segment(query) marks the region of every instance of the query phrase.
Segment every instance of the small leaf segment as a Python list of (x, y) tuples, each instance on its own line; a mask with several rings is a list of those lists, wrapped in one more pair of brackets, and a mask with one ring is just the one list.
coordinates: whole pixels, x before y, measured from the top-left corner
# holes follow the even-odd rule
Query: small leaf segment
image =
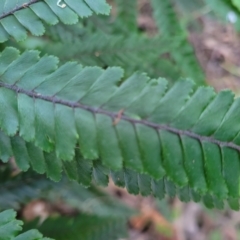
[(176, 64), (181, 70), (183, 75), (193, 79), (198, 85), (202, 85), (206, 84), (204, 81), (205, 78), (202, 69), (201, 69), (192, 46), (189, 42), (187, 28), (181, 25), (181, 21), (178, 16), (178, 12), (176, 10), (177, 0), (175, 5), (172, 0), (165, 0), (161, 1), (155, 0), (150, 0), (153, 10), (153, 15), (157, 26), (161, 35), (162, 36), (169, 37), (172, 39), (178, 39), (177, 44), (171, 52), (171, 56), (174, 60)]
[(19, 220), (16, 220), (16, 212), (12, 210), (6, 210), (2, 212), (0, 212), (0, 239), (5, 240), (54, 240), (52, 239), (43, 237), (41, 233), (40, 234), (38, 230), (30, 230), (24, 233), (19, 234), (19, 233), (22, 229), (23, 222)]
[[(93, 176), (99, 181), (107, 181), (109, 172), (133, 171), (137, 174), (143, 174), (156, 181), (170, 181), (177, 189), (184, 189), (181, 195), (186, 196), (187, 188), (204, 198), (206, 202), (212, 199), (222, 202), (226, 200), (234, 202), (238, 207), (240, 166), (239, 162), (240, 140), (240, 128), (238, 121), (240, 114), (240, 99), (234, 99), (233, 93), (229, 91), (223, 91), (217, 94), (209, 87), (200, 87), (196, 89), (192, 81), (185, 80), (179, 81), (172, 87), (168, 89), (166, 79), (149, 79), (145, 74), (137, 73), (123, 81), (123, 72), (121, 68), (113, 67), (105, 70), (95, 67), (83, 67), (75, 62), (69, 62), (57, 68), (58, 59), (52, 56), (45, 56), (39, 59), (39, 51), (27, 51), (21, 54), (15, 48), (7, 48), (0, 54), (0, 127), (2, 131), (0, 135), (0, 149), (1, 159), (7, 161), (9, 156), (15, 156), (18, 166), (25, 171), (32, 165), (37, 172), (46, 172), (54, 180), (60, 180), (62, 168), (66, 169), (70, 178), (86, 181)], [(135, 178), (133, 172), (129, 175), (124, 173), (127, 187)], [(80, 163), (75, 161), (80, 156), (86, 159)], [(144, 192), (150, 192), (150, 185), (146, 185)], [(100, 158), (101, 165), (95, 165)], [(92, 165), (97, 166), (93, 171)], [(141, 185), (138, 177), (137, 183)]]
[(128, 236), (127, 231), (127, 220), (123, 218), (105, 217), (100, 217), (95, 215), (91, 215), (82, 213), (78, 216), (73, 218), (65, 217), (61, 217), (49, 218), (45, 221), (43, 223), (39, 228), (40, 231), (51, 237), (53, 237), (59, 240), (93, 240), (106, 239), (110, 240), (123, 239)]
[(44, 23), (51, 25), (56, 25), (59, 21), (65, 24), (74, 24), (78, 22), (78, 18), (90, 17), (93, 13), (109, 15), (111, 7), (107, 4), (105, 0), (65, 0), (64, 5), (59, 3), (59, 1), (55, 0), (24, 0), (14, 1), (2, 0), (0, 3), (0, 43), (7, 41), (11, 36), (17, 41), (21, 41), (26, 39), (28, 32), (36, 36), (40, 36), (45, 32)]

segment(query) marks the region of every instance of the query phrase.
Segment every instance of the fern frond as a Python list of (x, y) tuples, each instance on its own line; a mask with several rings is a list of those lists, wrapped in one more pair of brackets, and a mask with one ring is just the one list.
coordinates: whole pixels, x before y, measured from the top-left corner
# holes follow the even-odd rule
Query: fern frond
[(120, 31), (125, 33), (126, 34), (132, 33), (134, 32), (136, 33), (138, 28), (137, 23), (137, 1), (135, 0), (127, 1), (121, 0), (117, 0), (115, 1), (116, 5), (117, 14), (115, 21), (115, 32), (119, 32)]
[(65, 3), (60, 3), (56, 0), (46, 0), (42, 1), (38, 0), (22, 0), (17, 2), (13, 1), (4, 0), (0, 2), (0, 42), (4, 42), (11, 37), (18, 41), (26, 39), (27, 35), (27, 31), (34, 35), (38, 36), (43, 34), (45, 30), (43, 23), (44, 22), (51, 25), (55, 25), (60, 21), (65, 24), (74, 24), (78, 22), (78, 17), (88, 17), (94, 12), (98, 14), (109, 14), (110, 10), (110, 6), (103, 0), (95, 0), (97, 1), (89, 0), (65, 0)]
[(184, 28), (182, 28), (177, 17), (177, 15), (174, 9), (174, 5), (172, 1), (173, 0), (167, 0), (161, 1), (155, 0), (151, 0), (151, 2), (153, 10), (153, 15), (157, 25), (160, 30), (161, 34), (172, 35), (176, 35), (180, 34), (182, 35), (186, 35), (186, 31), (184, 31)]
[[(87, 172), (84, 171), (85, 177), (87, 176), (87, 179), (93, 179), (93, 182), (101, 186), (108, 186), (110, 176), (115, 185), (124, 188), (126, 188), (129, 193), (136, 195), (140, 194), (143, 196), (147, 196), (152, 195), (160, 200), (166, 197), (171, 197), (169, 198), (177, 197), (184, 202), (194, 201), (195, 202), (202, 202), (206, 207), (210, 208), (214, 208), (223, 209), (228, 202), (228, 206), (234, 210), (238, 211), (240, 208), (239, 201), (239, 197), (233, 197), (229, 196), (225, 199), (219, 199), (211, 190), (203, 193), (203, 192), (194, 186), (189, 183), (189, 184), (181, 188), (172, 181), (166, 177), (157, 180), (147, 174), (137, 172), (131, 169), (127, 169), (125, 168), (119, 171), (112, 171), (107, 168), (99, 161), (93, 161), (92, 170)], [(71, 174), (70, 169), (76, 168), (75, 162), (68, 162), (69, 165), (74, 165), (71, 167), (65, 168), (67, 174)], [(79, 160), (81, 163), (82, 170), (89, 166), (88, 162), (80, 158)], [(81, 184), (86, 185), (86, 182), (79, 178), (78, 182)], [(73, 180), (78, 178), (72, 177)]]
[(184, 13), (189, 13), (187, 14), (192, 13), (198, 11), (200, 11), (198, 10), (204, 8), (204, 2), (203, 0), (199, 0), (191, 1), (191, 2), (187, 0), (179, 0), (174, 2), (179, 8)]
[(174, 40), (174, 37), (177, 37), (178, 43), (174, 49), (172, 49), (171, 54), (172, 57), (182, 72), (182, 75), (189, 77), (195, 80), (197, 84), (201, 85), (205, 84), (205, 79), (204, 74), (197, 60), (192, 46), (188, 41), (187, 31), (182, 27), (175, 11), (171, 0), (157, 1), (159, 0), (150, 0), (153, 7), (153, 14), (158, 28), (163, 36), (171, 37), (169, 38)]
[[(114, 240), (128, 237), (127, 236), (127, 220), (123, 218), (105, 217), (94, 216), (83, 214), (79, 216), (74, 218), (60, 217), (50, 218), (43, 222), (38, 228), (42, 232), (46, 235), (55, 238), (59, 240), (77, 240), (75, 239), (82, 240), (103, 240), (107, 239), (110, 240)], [(27, 229), (36, 226), (35, 222), (27, 224)]]
[[(97, 192), (93, 189), (88, 190), (80, 186), (90, 187), (92, 182), (102, 186), (107, 186), (109, 182), (110, 175), (117, 186), (126, 188), (128, 192), (135, 195), (140, 194), (144, 196), (152, 195), (162, 200), (165, 196), (172, 197), (178, 196), (182, 202), (192, 201), (198, 202), (202, 201), (208, 208), (223, 208), (226, 201), (217, 200), (222, 203), (219, 205), (216, 204), (217, 197), (210, 192), (202, 193), (193, 188), (188, 185), (182, 188), (172, 182), (165, 177), (159, 180), (157, 180), (145, 174), (139, 173), (130, 169), (125, 169), (118, 171), (111, 171), (99, 161), (94, 161), (84, 160), (81, 156), (78, 150), (76, 150), (76, 157), (70, 162), (62, 162), (62, 165), (56, 165), (56, 170), (54, 167), (56, 157), (50, 155), (49, 157), (42, 160), (39, 155), (45, 155), (48, 153), (41, 153), (41, 150), (30, 144), (26, 143), (23, 149), (17, 153), (16, 157), (19, 158), (29, 160), (32, 167), (35, 168), (38, 164), (47, 166), (41, 171), (46, 172), (48, 176), (55, 181), (61, 178), (62, 167), (70, 179), (76, 181), (82, 185), (77, 185), (71, 182), (66, 182), (64, 178), (58, 183), (54, 183), (45, 179), (40, 176), (36, 176), (32, 177), (32, 174), (21, 174), (16, 183), (15, 179), (3, 183), (0, 187), (0, 204), (2, 209), (12, 208), (19, 209), (19, 204), (24, 203), (30, 199), (41, 197), (45, 199), (55, 201), (57, 197), (70, 205), (84, 212), (98, 214), (102, 215), (102, 213), (110, 212), (112, 217), (116, 211), (116, 217), (127, 212), (118, 204), (114, 205), (115, 201), (106, 201), (106, 196), (99, 198), (99, 195), (103, 196), (103, 193)], [(238, 198), (228, 197), (227, 201), (232, 209), (239, 210), (239, 202)], [(11, 150), (11, 144), (7, 145), (0, 141), (1, 150), (6, 148)], [(1, 131), (1, 139), (7, 140), (7, 136)], [(86, 206), (85, 202), (89, 203), (89, 201), (95, 205), (91, 205), (91, 210)], [(47, 167), (53, 160), (52, 168)], [(12, 137), (7, 141), (12, 142), (14, 137)], [(39, 190), (44, 191), (42, 196)], [(52, 192), (49, 197), (48, 191)], [(24, 142), (21, 139), (22, 147)], [(26, 150), (28, 154), (26, 159)], [(22, 166), (17, 162), (18, 166)], [(56, 178), (56, 171), (58, 179)], [(7, 156), (11, 157), (12, 155)]]
[[(234, 210), (239, 211), (239, 198), (230, 197), (224, 200), (219, 199), (218, 197), (211, 192), (204, 193), (200, 192), (195, 188), (188, 185), (184, 187), (179, 187), (166, 177), (159, 180), (153, 178), (146, 174), (136, 173), (138, 172), (128, 169), (124, 169), (120, 171), (110, 171), (103, 166), (100, 161), (94, 162), (92, 173), (93, 171), (92, 177), (94, 181), (98, 185), (107, 186), (108, 182), (108, 176), (110, 176), (115, 184), (120, 187), (126, 188), (128, 192), (135, 195), (140, 194), (143, 196), (147, 196), (152, 195), (160, 200), (166, 197), (174, 198), (172, 197), (178, 197), (181, 201), (186, 202), (192, 201), (197, 202), (202, 202), (206, 207), (210, 208), (214, 208), (223, 209), (226, 204)], [(83, 162), (84, 165), (87, 162)], [(89, 178), (91, 177), (89, 174)]]
[(55, 26), (49, 26), (46, 28), (46, 32), (45, 35), (51, 39), (51, 42), (54, 42), (53, 46), (55, 43), (56, 42), (61, 42), (66, 44), (70, 44), (75, 43), (79, 41), (83, 41), (85, 38), (87, 33), (88, 33), (86, 29), (81, 25), (83, 24), (66, 25), (59, 23), (61, 24), (59, 24)]
[[(43, 176), (28, 171), (27, 173), (21, 173), (5, 182), (0, 184), (0, 209), (4, 210), (9, 208), (13, 208), (18, 211), (22, 205), (36, 199), (44, 199), (54, 204), (58, 201), (63, 202), (83, 213), (101, 216), (104, 217), (123, 217), (127, 218), (135, 212), (113, 197), (91, 185), (89, 188), (84, 187), (75, 182), (69, 181), (65, 176), (60, 182), (56, 183), (47, 179)], [(80, 172), (83, 169), (79, 169)]]
[[(133, 34), (127, 38), (117, 35), (110, 36), (99, 32), (91, 34), (85, 32), (81, 37), (76, 35), (77, 29), (72, 31), (67, 27), (69, 32), (63, 29), (59, 33), (59, 37), (63, 39), (69, 39), (69, 41), (64, 40), (64, 42), (49, 42), (45, 41), (40, 49), (46, 53), (58, 56), (62, 62), (69, 60), (73, 60), (80, 61), (81, 64), (89, 66), (98, 66), (102, 67), (119, 66), (125, 70), (127, 76), (130, 76), (134, 72), (140, 69), (147, 72), (152, 77), (156, 77), (161, 76), (166, 77), (172, 81), (176, 81), (182, 73), (181, 68), (178, 67), (172, 59), (162, 57), (160, 56), (166, 54), (171, 54), (179, 43), (179, 39), (177, 38), (173, 40), (157, 36), (153, 38), (150, 38)], [(156, 53), (155, 49), (159, 49)], [(143, 63), (143, 59), (147, 60)]]
[[(240, 128), (237, 122), (239, 114), (239, 99), (234, 100), (233, 92), (223, 91), (217, 94), (210, 87), (201, 87), (195, 90), (193, 82), (184, 80), (178, 82), (171, 88), (167, 90), (167, 82), (163, 79), (150, 79), (144, 74), (136, 73), (122, 82), (123, 72), (121, 68), (113, 67), (105, 70), (95, 67), (89, 67), (83, 68), (75, 62), (67, 63), (57, 69), (57, 58), (45, 56), (39, 59), (37, 51), (28, 51), (20, 55), (16, 49), (8, 48), (0, 55), (0, 108), (1, 114), (0, 127), (9, 137), (18, 134), (26, 141), (31, 142), (48, 153), (47, 158), (53, 157), (55, 163), (49, 159), (52, 168), (51, 173), (56, 171), (55, 164), (59, 164), (56, 159), (62, 159), (64, 164), (72, 161), (76, 155), (74, 150), (79, 147), (81, 153), (85, 159), (95, 160), (101, 159), (103, 165), (112, 170), (120, 170), (124, 167), (134, 170), (139, 173), (145, 173), (156, 179), (168, 178), (176, 185), (181, 188), (188, 185), (202, 194), (210, 193), (221, 199), (226, 199), (230, 197), (239, 198), (239, 173), (240, 169), (239, 160), (240, 143), (239, 132)], [(22, 170), (28, 169), (27, 152), (19, 136), (10, 140), (17, 157), (26, 154), (24, 158), (15, 159)]]
[(21, 137), (17, 136), (12, 137), (8, 137), (4, 132), (0, 131), (0, 159), (6, 163), (12, 157), (14, 157), (17, 165), (21, 170), (26, 171), (31, 167), (37, 172), (43, 174), (41, 173), (46, 173), (49, 178), (54, 181), (60, 181), (62, 175), (62, 171), (63, 165), (60, 159), (56, 157), (55, 153), (48, 153), (43, 151), (30, 142), (25, 142)]
[(23, 222), (19, 220), (16, 220), (16, 214), (17, 213), (12, 210), (6, 210), (2, 212), (0, 212), (0, 239), (5, 240), (36, 240), (34, 239), (42, 240), (51, 240), (50, 238), (46, 238), (37, 230), (30, 230), (24, 233), (19, 234), (19, 233), (22, 229)]

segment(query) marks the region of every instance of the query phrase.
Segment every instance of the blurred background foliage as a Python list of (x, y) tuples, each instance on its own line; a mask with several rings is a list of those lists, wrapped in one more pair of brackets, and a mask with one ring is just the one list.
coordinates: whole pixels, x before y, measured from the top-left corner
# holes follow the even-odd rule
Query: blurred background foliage
[[(42, 55), (47, 54), (57, 55), (62, 63), (66, 61), (79, 61), (82, 65), (103, 67), (120, 66), (124, 69), (127, 77), (135, 71), (145, 72), (151, 77), (156, 78), (160, 76), (168, 79), (172, 83), (181, 78), (191, 78), (199, 85), (212, 85), (217, 91), (228, 87), (238, 95), (240, 91), (240, 5), (238, 0), (130, 0), (108, 0), (112, 7), (111, 16), (94, 16), (82, 20), (76, 25), (68, 25), (46, 26), (46, 35), (39, 37), (29, 36), (27, 40), (20, 42), (10, 41), (0, 45), (1, 50), (7, 45), (16, 46), (22, 50), (29, 49), (39, 49)], [(26, 220), (25, 229), (37, 228), (46, 236), (63, 240), (80, 239), (88, 240), (97, 239), (123, 239), (146, 240), (156, 239), (171, 240), (235, 240), (240, 239), (240, 214), (227, 209), (223, 210), (207, 210), (203, 205), (192, 203), (182, 203), (176, 198), (166, 198), (160, 201), (151, 197), (134, 196), (129, 194), (124, 190), (113, 185), (111, 179), (108, 188), (95, 187), (94, 182), (91, 187), (87, 188), (64, 178), (58, 183), (48, 180), (43, 176), (32, 172), (24, 173), (18, 171), (12, 158), (9, 164), (0, 164), (0, 210), (12, 208), (18, 211), (18, 218)]]

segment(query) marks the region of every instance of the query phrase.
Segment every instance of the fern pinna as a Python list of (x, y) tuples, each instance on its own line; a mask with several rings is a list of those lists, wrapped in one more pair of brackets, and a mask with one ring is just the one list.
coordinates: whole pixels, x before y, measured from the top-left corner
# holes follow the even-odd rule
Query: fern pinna
[[(55, 239), (85, 239), (114, 239), (127, 237), (127, 219), (136, 212), (122, 204), (118, 199), (93, 186), (86, 188), (80, 185), (76, 182), (70, 181), (64, 177), (60, 182), (56, 183), (47, 179), (43, 176), (29, 171), (26, 173), (20, 173), (16, 176), (12, 176), (8, 168), (1, 167), (1, 176), (5, 171), (5, 181), (2, 181), (0, 187), (0, 211), (11, 207), (18, 211), (22, 209), (22, 206), (37, 199), (41, 199), (42, 203), (46, 203), (46, 199), (52, 210), (60, 202), (74, 208), (74, 216), (69, 217), (55, 216), (49, 217), (39, 228), (39, 222), (42, 222), (43, 218), (31, 222), (27, 222), (23, 227), (23, 231), (30, 230), (16, 238), (12, 236), (17, 234), (17, 227), (20, 231), (23, 222), (14, 220), (15, 213), (12, 211), (6, 211), (0, 214), (0, 239), (8, 240), (9, 239), (38, 240), (42, 239), (40, 233), (32, 229), (38, 226), (38, 230), (46, 235)], [(9, 215), (9, 219), (2, 221), (7, 213)]]
[[(0, 55), (0, 109), (1, 113), (0, 126), (2, 130), (0, 147), (1, 159), (7, 160), (10, 156), (14, 155), (19, 168), (25, 171), (31, 166), (39, 172), (46, 172), (56, 180), (60, 179), (63, 167), (71, 178), (79, 181), (79, 176), (89, 180), (93, 176), (98, 181), (107, 181), (107, 177), (110, 173), (122, 186), (124, 181), (128, 188), (132, 184), (133, 188), (141, 188), (145, 191), (144, 195), (150, 194), (153, 188), (156, 192), (165, 183), (164, 191), (169, 191), (169, 186), (181, 196), (201, 198), (210, 206), (215, 201), (218, 206), (227, 199), (233, 208), (238, 208), (239, 188), (239, 128), (238, 121), (240, 101), (229, 91), (223, 91), (217, 94), (209, 87), (195, 87), (192, 81), (186, 80), (179, 81), (171, 88), (167, 88), (167, 81), (163, 79), (150, 79), (144, 74), (136, 73), (124, 81), (122, 68), (113, 67), (105, 70), (97, 67), (83, 67), (75, 62), (69, 62), (57, 68), (57, 57), (49, 56), (39, 57), (39, 51), (27, 51), (22, 54), (14, 48), (6, 48)], [(82, 156), (85, 160), (77, 161)]]
[(43, 22), (51, 25), (55, 25), (60, 21), (65, 24), (74, 24), (78, 22), (78, 18), (81, 17), (81, 18), (90, 16), (94, 12), (98, 14), (109, 14), (110, 10), (110, 6), (103, 0), (94, 1), (92, 0), (65, 0), (64, 2), (57, 0), (23, 0), (15, 1), (2, 0), (0, 3), (0, 42), (3, 42), (7, 40), (11, 37), (18, 41), (23, 40), (27, 38), (27, 31), (37, 36), (42, 35), (45, 31), (44, 27)]
[(20, 234), (19, 233), (22, 229), (23, 222), (15, 219), (16, 217), (16, 212), (15, 212), (12, 210), (7, 210), (0, 213), (0, 238), (6, 240), (32, 240), (36, 239), (41, 240), (54, 240), (52, 239), (43, 237), (41, 233), (39, 233), (39, 231), (34, 229)]
[[(126, 237), (127, 233), (126, 228), (126, 220), (122, 218), (117, 219), (113, 217), (105, 217), (93, 216), (85, 214), (81, 214), (80, 216), (74, 218), (74, 222), (73, 220), (66, 217), (49, 218), (39, 227), (41, 231), (45, 232), (49, 236), (57, 237), (58, 240), (63, 239), (73, 240), (77, 239), (81, 240), (106, 239), (113, 240), (117, 239), (121, 237)], [(24, 226), (27, 231), (20, 233), (23, 229), (23, 222), (16, 219), (16, 213), (12, 210), (6, 210), (0, 213), (0, 239), (5, 240), (53, 240), (52, 238), (48, 238), (44, 237), (39, 231), (35, 229), (31, 229), (31, 226), (36, 227), (36, 221), (28, 224)]]

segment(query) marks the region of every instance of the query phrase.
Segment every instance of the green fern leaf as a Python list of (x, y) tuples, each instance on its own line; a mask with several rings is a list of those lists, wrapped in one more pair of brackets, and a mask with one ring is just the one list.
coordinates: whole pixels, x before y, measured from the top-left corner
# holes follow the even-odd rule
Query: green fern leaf
[(177, 38), (178, 42), (175, 46), (176, 48), (172, 49), (171, 54), (172, 57), (181, 70), (182, 76), (190, 77), (195, 80), (197, 84), (201, 85), (205, 84), (205, 78), (202, 70), (200, 67), (195, 55), (194, 50), (190, 43), (189, 43), (186, 29), (181, 26), (180, 21), (174, 8), (174, 3), (170, 0), (159, 1), (157, 0), (150, 0), (153, 7), (153, 14), (158, 28), (159, 28), (161, 35), (170, 37), (172, 42), (173, 37)]
[(123, 0), (117, 0), (115, 1), (116, 3), (117, 15), (115, 20), (116, 22), (116, 27), (114, 30), (116, 33), (120, 31), (121, 31), (127, 34), (130, 32), (132, 33), (137, 31), (138, 28), (137, 23), (137, 1), (135, 0), (127, 1), (127, 2)]
[(88, 188), (80, 185), (76, 182), (70, 181), (65, 176), (61, 181), (57, 183), (47, 179), (43, 176), (29, 171), (26, 173), (21, 173), (14, 177), (8, 175), (8, 179), (0, 185), (0, 209), (3, 210), (11, 208), (18, 210), (22, 208), (20, 207), (36, 199), (44, 199), (51, 203), (55, 204), (57, 199), (78, 210), (83, 213), (105, 217), (119, 217), (126, 218), (134, 214), (134, 211), (129, 208), (113, 197), (98, 189), (92, 185)]
[[(16, 161), (22, 170), (27, 170), (31, 161), (27, 155), (28, 151), (23, 148), (29, 144), (24, 142), (29, 141), (45, 151), (44, 156), (48, 164), (47, 171), (56, 180), (60, 178), (62, 166), (72, 161), (76, 157), (76, 146), (85, 159), (95, 160), (100, 159), (104, 166), (114, 171), (121, 170), (124, 166), (141, 174), (146, 174), (157, 180), (165, 177), (169, 179), (180, 188), (189, 186), (203, 195), (210, 193), (221, 200), (239, 197), (239, 177), (234, 178), (231, 176), (239, 176), (240, 167), (239, 162), (240, 139), (237, 121), (239, 114), (239, 102), (230, 91), (223, 91), (217, 94), (210, 88), (202, 87), (195, 90), (193, 82), (184, 80), (179, 81), (171, 88), (167, 90), (167, 82), (163, 79), (151, 80), (144, 74), (136, 73), (122, 82), (123, 73), (122, 69), (115, 67), (104, 70), (94, 67), (83, 68), (75, 62), (67, 63), (56, 69), (56, 59), (52, 57), (44, 57), (46, 63), (39, 59), (36, 51), (28, 51), (19, 56), (16, 49), (7, 48), (0, 56), (0, 67), (1, 73), (0, 80), (0, 108), (1, 114), (0, 127), (7, 136), (15, 136), (18, 132), (21, 137), (17, 136), (11, 138), (12, 150), (16, 157)], [(97, 167), (94, 176), (101, 182), (106, 182), (104, 175), (104, 168)], [(21, 94), (27, 98), (28, 104), (23, 104)], [(27, 110), (22, 111), (23, 107), (34, 110), (26, 114)], [(45, 75), (45, 67), (47, 62), (49, 73)], [(6, 147), (7, 151), (11, 154), (11, 147)], [(132, 151), (131, 147), (135, 148), (136, 154)], [(8, 58), (15, 59), (10, 63)], [(5, 139), (3, 145), (9, 142)], [(129, 129), (123, 133), (124, 128)], [(43, 158), (39, 157), (40, 163)]]
[(16, 136), (9, 138), (4, 132), (0, 131), (0, 158), (3, 162), (7, 162), (11, 157), (15, 158), (16, 163), (21, 170), (26, 171), (28, 170), (30, 166), (38, 173), (46, 173), (49, 178), (54, 181), (59, 181), (62, 176), (62, 167), (63, 169), (62, 161), (56, 157), (55, 153), (50, 153), (44, 152), (33, 144), (34, 143), (26, 142), (20, 137)]
[[(138, 36), (137, 34), (133, 34), (127, 38), (119, 35), (108, 35), (99, 31), (95, 33), (91, 33), (85, 32), (79, 39), (78, 27), (74, 25), (71, 29), (67, 26), (60, 30), (61, 25), (58, 29), (60, 34), (58, 39), (61, 38), (61, 42), (49, 41), (44, 41), (42, 46), (38, 47), (44, 53), (56, 55), (63, 62), (70, 60), (75, 60), (86, 66), (98, 66), (102, 67), (111, 66), (121, 66), (125, 71), (127, 76), (130, 76), (135, 71), (139, 70), (139, 66), (141, 66), (142, 71), (146, 71), (152, 77), (156, 77), (161, 76), (169, 78), (173, 81), (176, 81), (182, 73), (182, 69), (171, 59), (160, 58), (161, 55), (170, 54), (179, 46), (179, 38), (174, 39), (165, 37), (156, 36), (151, 38), (144, 36)], [(143, 59), (147, 59), (147, 60), (143, 65)], [(159, 49), (156, 53), (155, 49)]]
[(109, 14), (110, 10), (110, 6), (103, 0), (95, 0), (97, 1), (89, 0), (65, 0), (65, 2), (54, 0), (46, 0), (42, 1), (38, 0), (31, 0), (11, 1), (3, 0), (0, 4), (0, 43), (5, 41), (12, 37), (18, 41), (21, 41), (27, 38), (27, 31), (34, 35), (38, 36), (43, 34), (45, 30), (43, 23), (44, 22), (51, 25), (55, 25), (60, 21), (65, 24), (74, 24), (78, 22), (78, 17), (88, 17), (94, 12), (98, 14)]
[(16, 217), (16, 212), (15, 212), (12, 210), (5, 210), (7, 211), (0, 212), (0, 238), (4, 240), (33, 240), (37, 239), (42, 240), (52, 240), (49, 238), (45, 238), (36, 230), (30, 230), (24, 233), (20, 234), (19, 233), (22, 229), (23, 222), (15, 219)]
[(173, 1), (169, 0), (160, 1), (156, 0), (151, 0), (152, 7), (154, 12), (153, 12), (156, 23), (160, 30), (162, 34), (173, 35), (182, 34), (180, 35), (185, 35), (186, 33), (179, 23), (176, 12), (175, 13)]
[(49, 39), (50, 39), (55, 42), (61, 42), (71, 44), (78, 42), (83, 40), (88, 32), (82, 25), (81, 23), (72, 25), (65, 25), (61, 23), (58, 24), (54, 26), (47, 26), (45, 35), (49, 37)]
[[(1, 209), (12, 207), (16, 209), (21, 208), (21, 204), (25, 204), (34, 199), (45, 199), (53, 203), (56, 203), (56, 199), (60, 200), (77, 210), (81, 211), (81, 215), (76, 218), (51, 218), (46, 220), (40, 227), (40, 228), (44, 234), (59, 239), (89, 239), (115, 239), (119, 236), (125, 237), (127, 234), (127, 218), (135, 212), (116, 199), (99, 190), (94, 187), (87, 189), (74, 182), (69, 182), (65, 177), (61, 182), (57, 183), (48, 180), (43, 176), (42, 176), (29, 172), (27, 173), (21, 173), (15, 177), (11, 178), (0, 186), (0, 201)], [(42, 235), (35, 230), (31, 230), (15, 238), (11, 237), (7, 238), (6, 235), (13, 235), (17, 234), (16, 230), (22, 230), (22, 222), (15, 220), (10, 223), (5, 223), (6, 213), (9, 215), (12, 214), (17, 215), (11, 210), (6, 212), (0, 213), (0, 232), (3, 233), (0, 238), (5, 240), (10, 239), (22, 240), (47, 239), (41, 237)], [(54, 228), (46, 226), (57, 223), (61, 225), (64, 224), (67, 228), (61, 227), (62, 230), (60, 234)], [(35, 224), (33, 223), (28, 223), (24, 227), (25, 230), (31, 229), (37, 227), (39, 230), (39, 223)], [(5, 221), (2, 227), (1, 225), (1, 221)], [(7, 234), (5, 230), (9, 230)], [(98, 227), (96, 229), (96, 223)]]
[[(25, 156), (21, 156), (27, 151), (30, 164), (36, 172), (40, 170), (36, 167), (40, 164), (42, 173), (46, 173), (53, 181), (59, 181), (61, 177), (62, 167), (70, 179), (76, 181), (85, 187), (91, 186), (92, 181), (98, 185), (107, 186), (109, 182), (110, 175), (116, 185), (120, 187), (126, 187), (129, 193), (134, 194), (140, 194), (145, 196), (152, 195), (160, 199), (166, 196), (173, 197), (177, 196), (183, 201), (188, 201), (192, 200), (196, 202), (203, 201), (207, 207), (211, 206), (204, 201), (206, 195), (208, 200), (217, 198), (209, 192), (201, 192), (201, 185), (196, 187), (187, 186), (182, 188), (176, 185), (165, 177), (159, 180), (152, 178), (148, 175), (139, 173), (129, 169), (125, 169), (118, 171), (111, 171), (106, 167), (102, 165), (101, 161), (94, 161), (84, 160), (81, 156), (78, 150), (76, 150), (76, 156), (73, 161), (67, 162), (58, 160), (55, 162), (56, 157), (50, 154), (44, 153), (32, 144), (26, 143), (22, 151), (18, 152), (16, 158), (24, 159)], [(56, 192), (58, 196), (71, 205), (75, 202), (78, 204), (73, 206), (83, 211), (87, 210), (86, 206), (81, 204), (81, 199), (85, 196), (84, 192), (87, 192), (80, 185), (76, 186), (72, 183), (66, 182), (64, 178), (57, 184), (37, 176), (33, 178), (31, 174), (26, 173), (26, 177), (22, 173), (16, 182), (13, 178), (13, 184), (10, 180), (0, 186), (0, 197), (1, 207), (6, 208), (12, 207), (18, 209), (19, 203), (24, 203), (28, 199), (39, 197), (40, 193), (38, 189), (44, 190), (42, 198), (46, 197), (46, 191)], [(229, 202), (231, 209), (239, 210), (238, 196), (233, 197), (229, 197), (225, 201)], [(206, 183), (204, 178), (203, 180), (204, 173), (198, 175), (193, 179), (203, 184), (206, 189)], [(189, 172), (194, 177), (197, 171), (203, 171), (201, 163)], [(3, 132), (0, 132), (1, 139), (8, 140), (9, 144), (8, 148), (12, 149), (11, 143), (13, 140), (8, 138)], [(234, 175), (229, 176), (233, 181), (231, 186), (236, 186), (238, 182)], [(81, 196), (71, 193), (73, 187)], [(230, 171), (238, 166), (234, 165), (228, 170)], [(0, 147), (5, 146), (3, 142), (0, 141)], [(79, 200), (73, 201), (74, 195)], [(99, 209), (106, 209), (102, 204)], [(66, 195), (66, 188), (70, 191)], [(65, 196), (71, 196), (69, 200)], [(17, 162), (18, 165), (21, 169), (21, 165)], [(10, 154), (8, 158), (14, 156)], [(12, 189), (10, 193), (7, 189)], [(109, 202), (107, 206), (112, 206)], [(212, 202), (212, 206), (217, 207)], [(98, 210), (93, 212), (97, 214)], [(57, 162), (61, 163), (60, 167)], [(197, 179), (200, 175), (201, 179)], [(22, 139), (22, 144), (25, 142)]]
[[(47, 235), (55, 238), (59, 240), (73, 240), (77, 239), (82, 240), (104, 240), (106, 239), (113, 240), (127, 237), (127, 223), (126, 219), (122, 218), (106, 217), (93, 216), (80, 213), (82, 214), (74, 218), (60, 217), (50, 218), (45, 221), (38, 227), (40, 231)], [(32, 222), (27, 225), (27, 229), (36, 226), (36, 222)]]
[[(197, 202), (202, 202), (208, 207), (213, 208), (213, 207), (222, 209), (227, 203), (231, 208), (235, 210), (239, 210), (239, 197), (229, 197), (224, 200), (218, 199), (215, 195), (210, 192), (204, 192), (198, 191), (196, 187), (192, 187), (188, 185), (184, 187), (180, 187), (173, 183), (172, 181), (165, 177), (159, 180), (157, 180), (145, 174), (141, 174), (129, 169), (124, 169), (120, 171), (111, 171), (102, 165), (101, 161), (94, 161), (94, 164), (90, 173), (87, 173), (90, 179), (93, 178), (93, 180), (97, 185), (108, 186), (108, 178), (110, 175), (115, 185), (121, 187), (126, 188), (129, 193), (136, 195), (140, 194), (144, 196), (152, 195), (157, 198), (162, 199), (165, 197), (173, 197), (177, 196), (181, 201), (186, 202), (192, 201)], [(208, 205), (205, 201), (205, 199), (210, 199), (212, 202), (212, 206)], [(83, 166), (88, 163), (82, 159), (77, 160), (81, 161)], [(217, 198), (221, 205), (218, 205), (214, 202)], [(79, 183), (84, 184), (80, 179)]]

